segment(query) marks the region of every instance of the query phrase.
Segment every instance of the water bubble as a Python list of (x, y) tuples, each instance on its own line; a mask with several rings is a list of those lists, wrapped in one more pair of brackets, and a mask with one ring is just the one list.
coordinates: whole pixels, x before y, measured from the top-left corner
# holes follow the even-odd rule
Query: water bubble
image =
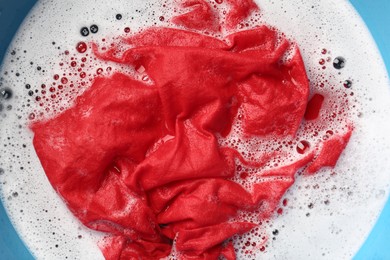
[(80, 31), (81, 35), (85, 37), (89, 35), (89, 29), (86, 27), (82, 27)]
[(327, 130), (326, 133), (326, 134), (330, 136), (334, 134), (335, 133), (331, 130)]
[(12, 90), (9, 88), (2, 88), (0, 91), (1, 98), (6, 100), (11, 98), (13, 94)]
[(304, 154), (310, 147), (310, 146), (309, 142), (305, 141), (301, 141), (297, 144), (296, 149), (299, 154)]
[(76, 47), (76, 50), (80, 53), (84, 53), (87, 49), (87, 44), (84, 42), (79, 42)]
[(334, 68), (339, 69), (341, 69), (345, 67), (346, 60), (342, 57), (338, 56), (340, 57), (336, 57), (333, 62), (333, 64)]
[(345, 80), (343, 84), (344, 87), (347, 88), (351, 88), (352, 86), (352, 81), (350, 80)]
[(68, 79), (66, 77), (62, 77), (61, 80), (62, 85), (63, 84), (67, 84), (68, 83)]
[(90, 28), (91, 33), (97, 33), (99, 28), (98, 27), (98, 26), (94, 24), (95, 25), (91, 25)]
[(30, 121), (31, 120), (34, 120), (35, 118), (35, 114), (34, 113), (30, 113), (28, 117)]

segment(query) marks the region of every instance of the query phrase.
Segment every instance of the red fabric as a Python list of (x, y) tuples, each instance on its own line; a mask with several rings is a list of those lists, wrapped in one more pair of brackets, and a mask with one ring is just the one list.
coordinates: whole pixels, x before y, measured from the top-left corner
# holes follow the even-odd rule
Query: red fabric
[[(291, 46), (287, 40), (277, 41), (278, 35), (273, 29), (263, 26), (256, 29), (234, 33), (220, 40), (197, 33), (165, 28), (151, 28), (126, 39), (132, 46), (119, 58), (114, 55), (115, 48), (101, 55), (94, 47), (97, 58), (136, 68), (142, 66), (151, 80), (151, 85), (135, 80), (130, 76), (118, 73), (106, 78), (96, 78), (91, 87), (81, 96), (77, 98), (74, 106), (56, 117), (33, 125), (35, 149), (51, 184), (66, 202), (71, 211), (88, 227), (111, 234), (101, 246), (106, 259), (158, 259), (169, 255), (174, 245), (181, 259), (216, 259), (223, 254), (228, 260), (236, 257), (231, 243), (225, 244), (233, 235), (245, 233), (258, 224), (244, 221), (232, 221), (239, 211), (257, 212), (260, 218), (268, 218), (273, 214), (286, 190), (294, 183), (294, 176), (297, 171), (311, 162), (315, 156), (312, 152), (293, 163), (261, 173), (263, 180), (255, 184), (250, 192), (231, 179), (236, 173), (236, 162), (259, 170), (277, 151), (267, 154), (255, 162), (245, 160), (237, 150), (218, 145), (217, 136), (227, 136), (238, 117), (238, 110), (242, 111), (243, 138), (294, 136), (305, 113), (309, 91), (309, 85), (300, 53), (296, 48), (288, 62), (283, 62), (282, 58)], [(313, 172), (324, 166), (334, 166), (349, 138), (334, 136), (321, 147), (308, 171)], [(186, 1), (185, 7), (196, 5), (191, 13), (176, 17), (176, 22), (191, 29), (214, 28), (209, 21), (210, 8), (205, 1)], [(257, 7), (250, 1), (229, 1), (230, 5), (242, 9), (233, 11), (228, 17), (230, 25), (244, 18)], [(206, 19), (196, 24), (193, 18)]]
[(258, 6), (256, 4), (253, 0), (226, 0), (229, 5), (230, 5), (230, 9), (227, 15), (226, 21), (226, 25), (228, 29), (233, 29), (253, 12), (259, 10)]
[(319, 170), (323, 167), (334, 167), (336, 164), (342, 152), (347, 145), (352, 134), (352, 128), (349, 128), (345, 133), (337, 135), (331, 136), (328, 140), (324, 141), (320, 150), (317, 156), (314, 160), (308, 167), (306, 170), (307, 173), (312, 174)]
[(307, 105), (306, 111), (304, 117), (307, 120), (313, 120), (317, 119), (320, 113), (321, 108), (324, 100), (324, 96), (320, 94), (317, 93), (313, 95), (313, 96), (309, 101)]
[(186, 28), (200, 30), (205, 30), (207, 29), (213, 31), (219, 31), (219, 22), (216, 15), (213, 11), (211, 6), (204, 0), (184, 0), (181, 4), (181, 8), (188, 8), (192, 10), (182, 15), (177, 16), (172, 19), (172, 22), (176, 24), (185, 26)]

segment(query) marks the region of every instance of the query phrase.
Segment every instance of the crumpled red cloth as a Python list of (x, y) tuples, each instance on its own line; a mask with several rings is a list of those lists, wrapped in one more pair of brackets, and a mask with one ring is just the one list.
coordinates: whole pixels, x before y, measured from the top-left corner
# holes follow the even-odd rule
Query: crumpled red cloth
[[(294, 175), (301, 168), (311, 163), (308, 172), (313, 173), (323, 166), (333, 166), (349, 140), (350, 131), (344, 136), (334, 135), (314, 152), (308, 153), (295, 162), (266, 171), (263, 176), (274, 177), (255, 184), (250, 191), (230, 179), (236, 174), (237, 161), (252, 167), (260, 167), (263, 162), (246, 162), (234, 148), (220, 146), (217, 137), (229, 135), (234, 122), (241, 120), (243, 138), (260, 137), (282, 137), (295, 135), (305, 113), (309, 94), (309, 84), (299, 51), (273, 30), (265, 26), (231, 34), (221, 40), (198, 33), (179, 29), (151, 28), (128, 38), (127, 42), (132, 45), (119, 59), (115, 55), (115, 48), (103, 54), (95, 52), (98, 57), (136, 68), (143, 67), (152, 83), (146, 83), (120, 73), (107, 77), (97, 77), (91, 87), (76, 99), (74, 106), (52, 119), (34, 123), (31, 127), (34, 133), (34, 147), (51, 184), (65, 201), (72, 212), (87, 227), (110, 234), (101, 248), (106, 259), (159, 259), (167, 256), (174, 250), (178, 259), (217, 259), (222, 255), (229, 259), (235, 259), (234, 247), (228, 241), (233, 235), (246, 233), (259, 224), (246, 221), (231, 220), (241, 211), (258, 211), (261, 218), (269, 218), (273, 214), (286, 190), (294, 183)], [(282, 59), (289, 47), (294, 52), (288, 60)], [(180, 16), (175, 21), (185, 24), (191, 21)], [(197, 2), (204, 6), (204, 1), (186, 1), (186, 5)], [(245, 13), (254, 8), (250, 0)], [(232, 13), (231, 19), (241, 19), (239, 15)], [(209, 10), (199, 7), (203, 13)], [(243, 115), (238, 119), (239, 109)]]

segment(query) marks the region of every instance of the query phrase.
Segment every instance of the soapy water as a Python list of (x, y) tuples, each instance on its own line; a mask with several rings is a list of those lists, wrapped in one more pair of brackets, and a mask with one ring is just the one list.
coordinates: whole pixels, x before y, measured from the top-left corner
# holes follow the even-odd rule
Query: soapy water
[[(354, 124), (354, 133), (335, 169), (324, 169), (313, 176), (299, 176), (282, 201), (278, 216), (267, 223), (263, 223), (261, 232), (254, 231), (234, 239), (239, 259), (262, 257), (266, 259), (281, 258), (299, 259), (304, 258), (347, 258), (353, 255), (367, 236), (387, 197), (390, 180), (388, 172), (390, 164), (386, 159), (390, 153), (388, 134), (390, 126), (385, 123), (389, 112), (388, 101), (388, 79), (379, 55), (365, 27), (348, 3), (339, 1), (283, 1), (256, 1), (261, 9), (261, 14), (248, 21), (248, 27), (264, 23), (275, 27), (297, 42), (303, 56), (313, 92), (333, 93), (337, 101), (345, 100), (341, 94), (348, 96), (350, 110), (339, 108)], [(84, 62), (78, 55), (76, 48), (79, 42), (96, 41), (101, 48), (107, 48), (121, 36), (152, 25), (169, 26), (168, 19), (176, 12), (166, 3), (157, 4), (152, 1), (116, 1), (107, 8), (104, 3), (97, 4), (93, 1), (74, 1), (74, 3), (57, 1), (40, 1), (29, 15), (11, 45), (1, 71), (1, 166), (0, 176), (2, 200), (10, 215), (15, 227), (33, 254), (39, 259), (67, 258), (72, 259), (97, 259), (103, 257), (96, 243), (104, 235), (85, 228), (71, 214), (48, 182), (32, 146), (32, 134), (27, 127), (28, 123), (44, 114), (54, 115), (70, 106), (75, 95), (79, 95), (89, 86), (91, 78), (98, 74), (109, 75), (115, 71), (133, 72), (110, 63), (98, 62), (86, 49)], [(54, 103), (41, 99), (45, 90), (45, 97), (59, 100), (53, 107), (46, 105)], [(304, 149), (306, 145), (298, 140), (293, 144), (299, 149)], [(74, 69), (73, 74), (63, 75), (65, 67)], [(90, 34), (83, 36), (81, 30), (85, 26)], [(310, 141), (319, 137), (304, 136), (304, 140)], [(323, 109), (333, 110), (332, 104), (325, 105)], [(149, 80), (142, 75), (139, 80)], [(54, 92), (49, 90), (56, 83)], [(74, 88), (69, 87), (74, 80)], [(249, 144), (240, 147), (244, 150)], [(91, 25), (99, 27), (97, 31)]]

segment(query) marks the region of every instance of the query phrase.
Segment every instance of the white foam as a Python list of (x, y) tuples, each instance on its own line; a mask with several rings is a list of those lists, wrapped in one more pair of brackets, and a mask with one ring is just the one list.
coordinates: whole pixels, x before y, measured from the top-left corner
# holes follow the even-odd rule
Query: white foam
[[(333, 0), (316, 1), (312, 0), (289, 1), (285, 0), (273, 1), (257, 1), (262, 10), (255, 23), (265, 22), (278, 28), (296, 41), (300, 47), (307, 69), (312, 89), (324, 92), (343, 88), (342, 83), (347, 79), (353, 80), (353, 86), (347, 93), (354, 92), (350, 100), (353, 106), (349, 115), (355, 126), (354, 133), (336, 168), (332, 170), (323, 170), (313, 177), (298, 176), (296, 183), (286, 194), (289, 203), (284, 208), (284, 213), (268, 224), (263, 232), (271, 235), (268, 243), (257, 243), (256, 248), (267, 245), (265, 252), (257, 251), (257, 255), (247, 255), (239, 250), (238, 258), (260, 257), (264, 259), (344, 259), (353, 256), (365, 239), (371, 229), (389, 194), (390, 142), (388, 135), (390, 128), (387, 118), (389, 113), (389, 82), (379, 54), (364, 24), (347, 1)], [(173, 12), (149, 1), (135, 1), (119, 0), (108, 3), (91, 0), (79, 1), (43, 0), (36, 5), (23, 24), (11, 46), (1, 71), (2, 85), (11, 87), (14, 93), (12, 100), (2, 102), (5, 106), (12, 105), (10, 112), (6, 108), (0, 113), (1, 165), (5, 172), (0, 175), (0, 195), (15, 227), (37, 259), (100, 259), (104, 257), (95, 243), (102, 235), (86, 229), (70, 213), (50, 185), (32, 147), (32, 134), (27, 130), (28, 114), (41, 109), (33, 99), (37, 94), (30, 98), (24, 84), (30, 84), (32, 88), (41, 91), (40, 85), (44, 83), (50, 85), (54, 74), (63, 75), (59, 60), (69, 61), (64, 51), (75, 52), (74, 47), (81, 40), (93, 40), (104, 45), (103, 38), (109, 43), (119, 35), (124, 35), (124, 27), (130, 27), (132, 31), (151, 25), (164, 25)], [(84, 38), (79, 33), (80, 27), (93, 25), (99, 25), (99, 32)], [(337, 55), (346, 58), (346, 66), (341, 70), (335, 70), (330, 63)], [(251, 234), (236, 239), (236, 245), (245, 245), (248, 236), (254, 241), (260, 235)], [(92, 59), (87, 62), (85, 73), (93, 75), (97, 61)], [(59, 106), (65, 108), (71, 104), (71, 98), (65, 98), (66, 90)], [(329, 58), (330, 62), (325, 62), (326, 69), (321, 68), (318, 61)], [(76, 82), (80, 79), (78, 74), (65, 76)], [(123, 18), (119, 20), (114, 19), (117, 13), (121, 13)], [(331, 53), (321, 54), (322, 48), (327, 49)], [(100, 64), (104, 68), (114, 65)], [(160, 21), (159, 16), (164, 16), (166, 20)], [(271, 234), (277, 228), (278, 235)], [(12, 50), (16, 51), (16, 55), (11, 55)], [(37, 66), (42, 68), (39, 72)]]

